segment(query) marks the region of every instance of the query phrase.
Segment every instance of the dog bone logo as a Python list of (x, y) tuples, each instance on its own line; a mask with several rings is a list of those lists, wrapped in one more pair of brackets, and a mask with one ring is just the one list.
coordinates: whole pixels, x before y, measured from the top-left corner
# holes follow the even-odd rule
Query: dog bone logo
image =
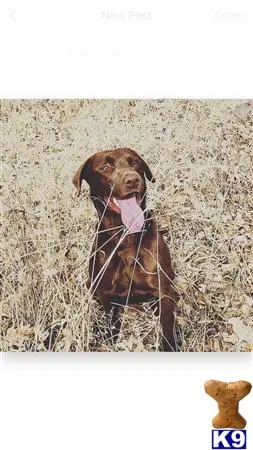
[(241, 429), (245, 428), (246, 424), (246, 420), (239, 414), (239, 401), (249, 394), (251, 390), (252, 386), (249, 382), (245, 381), (241, 381), (233, 382), (228, 383), (214, 380), (210, 380), (205, 383), (204, 387), (206, 393), (218, 402), (219, 414), (213, 419), (212, 423), (214, 428), (226, 428)]

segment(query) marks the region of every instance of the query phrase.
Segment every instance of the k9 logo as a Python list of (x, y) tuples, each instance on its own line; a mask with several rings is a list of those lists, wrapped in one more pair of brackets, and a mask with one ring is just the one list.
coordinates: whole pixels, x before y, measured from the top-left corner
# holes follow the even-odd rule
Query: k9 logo
[(246, 449), (246, 430), (212, 430), (212, 449)]

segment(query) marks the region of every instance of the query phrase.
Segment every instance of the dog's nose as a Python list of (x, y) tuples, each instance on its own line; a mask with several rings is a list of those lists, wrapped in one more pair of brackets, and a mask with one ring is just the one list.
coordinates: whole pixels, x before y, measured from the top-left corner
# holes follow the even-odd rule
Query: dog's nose
[(138, 187), (140, 183), (140, 179), (139, 175), (133, 172), (129, 172), (127, 173), (126, 173), (123, 179), (124, 184), (127, 185), (128, 188), (134, 189), (138, 188)]

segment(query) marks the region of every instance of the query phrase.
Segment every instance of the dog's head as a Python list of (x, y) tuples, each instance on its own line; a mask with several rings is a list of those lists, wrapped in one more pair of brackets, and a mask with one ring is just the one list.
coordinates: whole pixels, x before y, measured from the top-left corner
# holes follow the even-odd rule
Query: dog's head
[(144, 160), (133, 150), (126, 148), (121, 149), (109, 150), (99, 152), (90, 157), (78, 170), (73, 177), (73, 182), (77, 190), (77, 195), (80, 195), (82, 180), (86, 180), (90, 186), (92, 199), (97, 209), (101, 210), (101, 206), (105, 209), (116, 214), (120, 214), (123, 223), (129, 228), (131, 224), (134, 231), (139, 231), (144, 220), (141, 210), (145, 209), (145, 202), (146, 186), (145, 177), (150, 181), (155, 181), (150, 169)]

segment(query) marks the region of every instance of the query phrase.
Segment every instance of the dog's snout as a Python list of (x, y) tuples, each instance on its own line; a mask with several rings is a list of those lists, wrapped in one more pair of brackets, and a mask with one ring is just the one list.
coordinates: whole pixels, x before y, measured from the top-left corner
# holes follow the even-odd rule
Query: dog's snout
[(139, 187), (140, 183), (140, 177), (137, 173), (133, 172), (128, 172), (124, 175), (123, 180), (123, 182), (128, 188), (135, 189)]

